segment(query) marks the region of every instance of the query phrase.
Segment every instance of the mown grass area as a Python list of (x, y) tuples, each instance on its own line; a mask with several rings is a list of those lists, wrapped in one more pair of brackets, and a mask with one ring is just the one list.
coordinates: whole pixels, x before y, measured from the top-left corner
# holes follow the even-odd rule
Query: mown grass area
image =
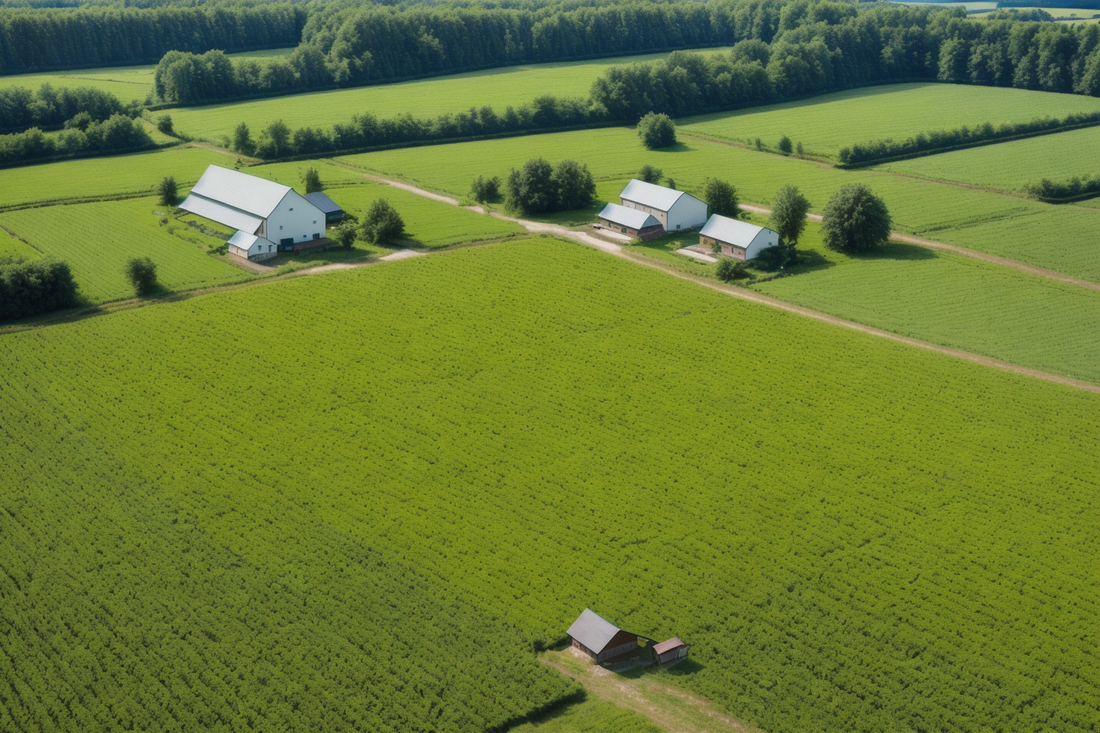
[[(410, 179), (428, 188), (464, 195), (475, 175), (506, 177), (510, 169), (537, 155), (555, 161), (568, 157), (587, 164), (601, 182), (599, 193), (603, 200), (615, 200), (617, 188), (647, 163), (661, 168), (681, 189), (701, 195), (705, 178), (714, 176), (736, 184), (742, 200), (767, 205), (781, 185), (795, 183), (808, 196), (816, 211), (821, 211), (831, 194), (846, 183), (864, 182), (885, 199), (898, 230), (1010, 258), (1090, 280), (1100, 280), (1100, 250), (1094, 245), (1100, 233), (1100, 212), (1080, 207), (1069, 209), (1016, 197), (870, 170), (843, 171), (809, 161), (763, 153), (696, 138), (686, 138), (672, 149), (645, 151), (632, 128), (612, 128), (377, 152), (336, 159), (385, 175)], [(582, 213), (593, 220), (598, 207)]]
[(904, 139), (923, 131), (973, 126), (983, 123), (1023, 122), (1046, 117), (1062, 117), (1072, 112), (1094, 112), (1100, 110), (1100, 99), (1083, 96), (1007, 88), (931, 83), (909, 83), (860, 88), (797, 101), (755, 108), (732, 114), (726, 113), (690, 118), (683, 121), (682, 130), (750, 144), (759, 136), (768, 148), (776, 148), (780, 137), (785, 134), (795, 143), (802, 142), (807, 154), (835, 157), (840, 148), (879, 139)]
[(267, 729), (482, 729), (567, 691), (534, 671), (534, 642), (556, 642), (585, 605), (633, 631), (692, 643), (692, 667), (668, 678), (766, 730), (877, 731), (934, 727), (946, 730), (1086, 729), (1099, 721), (1100, 656), (1086, 640), (1100, 622), (1094, 598), (1100, 434), (1097, 395), (994, 370), (757, 306), (573, 244), (539, 238), (249, 288), (4, 337), (0, 374), (7, 418), (0, 425), (0, 483), (22, 489), (0, 495), (0, 584), (7, 635), (0, 680), (8, 694), (1, 727), (84, 731), (133, 727), (234, 727), (239, 719)]
[(148, 256), (158, 265), (158, 281), (168, 289), (180, 289), (227, 283), (249, 279), (251, 275), (206, 253), (207, 249), (220, 246), (224, 240), (170, 219), (165, 225), (159, 222), (169, 212), (151, 197), (108, 202), (19, 210), (0, 214), (0, 224), (23, 238), (40, 252), (68, 262), (72, 268), (82, 296), (92, 302), (101, 302), (134, 296), (133, 288), (123, 272), (126, 261), (133, 256)]
[(1026, 184), (1036, 183), (1045, 178), (1058, 181), (1077, 176), (1092, 176), (1100, 167), (1100, 126), (956, 151), (880, 165), (877, 169), (925, 178), (955, 182), (1009, 191), (1020, 191)]
[[(342, 90), (335, 90), (268, 99), (173, 109), (171, 114), (178, 129), (192, 136), (222, 143), (222, 137), (230, 138), (237, 124), (245, 122), (255, 135), (274, 120), (281, 119), (292, 128), (307, 126), (329, 129), (335, 123), (350, 123), (351, 116), (367, 113), (383, 118), (410, 114), (416, 117), (434, 117), (441, 114), (463, 112), (472, 107), (491, 106), (501, 114), (507, 105), (518, 106), (546, 94), (562, 97), (587, 97), (593, 81), (611, 66), (666, 57), (668, 53), (661, 53), (573, 62), (513, 66), (401, 83)], [(705, 53), (727, 49), (706, 49), (698, 52)]]
[(42, 202), (104, 196), (150, 194), (165, 176), (174, 176), (184, 193), (198, 179), (210, 164), (233, 167), (234, 157), (200, 148), (185, 145), (125, 155), (64, 161), (2, 170), (0, 174), (0, 208)]

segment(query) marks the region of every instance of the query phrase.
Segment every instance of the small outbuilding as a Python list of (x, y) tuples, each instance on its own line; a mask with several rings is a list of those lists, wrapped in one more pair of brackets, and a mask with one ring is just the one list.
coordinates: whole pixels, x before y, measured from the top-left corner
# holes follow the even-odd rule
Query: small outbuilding
[(621, 205), (653, 215), (667, 231), (687, 230), (703, 226), (707, 219), (707, 204), (691, 195), (674, 189), (644, 182), (633, 178), (620, 194)]
[(610, 229), (638, 239), (647, 240), (659, 237), (664, 234), (664, 227), (655, 217), (646, 212), (612, 203), (608, 203), (597, 217), (603, 225)]
[(713, 248), (716, 244), (720, 246), (722, 254), (743, 260), (750, 260), (756, 257), (762, 250), (779, 245), (779, 235), (775, 231), (746, 222), (715, 214), (710, 217), (700, 232), (700, 244), (707, 248)]
[(573, 646), (597, 663), (603, 663), (625, 655), (639, 648), (638, 636), (622, 630), (586, 608), (567, 631)]
[(318, 208), (321, 212), (325, 214), (326, 223), (330, 224), (340, 221), (344, 216), (344, 212), (328, 195), (323, 192), (314, 192), (305, 194), (305, 199)]
[(250, 260), (266, 260), (277, 256), (277, 249), (275, 244), (265, 238), (239, 230), (227, 241), (229, 254), (235, 255)]
[(661, 666), (669, 666), (677, 663), (687, 657), (688, 653), (688, 646), (677, 637), (671, 639), (654, 645), (652, 650), (656, 663)]

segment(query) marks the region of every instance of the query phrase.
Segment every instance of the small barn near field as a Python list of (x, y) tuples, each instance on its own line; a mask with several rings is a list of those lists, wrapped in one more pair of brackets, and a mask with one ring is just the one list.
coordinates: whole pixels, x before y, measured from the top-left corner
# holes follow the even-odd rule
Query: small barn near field
[(779, 245), (779, 235), (775, 231), (746, 222), (715, 214), (710, 217), (700, 232), (700, 244), (704, 247), (710, 249), (716, 244), (720, 246), (722, 254), (742, 260), (750, 260), (756, 257), (762, 250)]
[(326, 194), (322, 192), (312, 192), (305, 195), (306, 199), (324, 213), (326, 218), (326, 222), (331, 223), (340, 221), (344, 215), (344, 211)]
[(637, 650), (639, 646), (638, 635), (622, 630), (586, 608), (571, 626), (567, 632), (571, 640), (572, 646), (585, 654), (598, 663), (603, 663)]
[(298, 251), (328, 245), (324, 237), (326, 218), (323, 212), (290, 187), (211, 164), (179, 208), (238, 230), (228, 243), (230, 253), (253, 261), (275, 257), (278, 251)]
[(644, 240), (652, 239), (663, 235), (664, 227), (656, 218), (646, 212), (612, 203), (608, 203), (599, 214), (598, 218), (602, 224), (613, 231), (617, 231), (632, 237)]
[(703, 226), (707, 219), (707, 204), (691, 195), (677, 190), (632, 179), (619, 195), (622, 207), (635, 209), (652, 215), (666, 231), (687, 230)]
[(686, 658), (688, 654), (688, 646), (677, 637), (675, 637), (666, 641), (655, 644), (652, 648), (652, 653), (657, 664), (661, 666), (668, 666), (676, 663)]

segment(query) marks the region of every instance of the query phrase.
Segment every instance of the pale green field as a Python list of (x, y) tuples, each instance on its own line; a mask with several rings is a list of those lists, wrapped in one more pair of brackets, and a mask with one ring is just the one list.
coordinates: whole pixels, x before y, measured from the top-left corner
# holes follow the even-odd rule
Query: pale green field
[[(153, 76), (156, 65), (145, 65), (97, 68), (46, 73), (0, 76), (0, 87), (21, 86), (36, 91), (44, 82), (59, 88), (64, 87), (90, 86), (113, 93), (124, 103), (134, 99), (143, 101), (153, 88)], [(262, 58), (289, 54), (293, 48), (228, 54), (233, 58)]]
[(1042, 178), (1061, 180), (1076, 176), (1094, 175), (1100, 168), (1100, 126), (945, 153), (880, 165), (877, 169), (937, 180), (951, 181), (1004, 190), (1020, 190), (1025, 184), (1038, 182)]
[[(600, 186), (599, 196), (612, 201), (619, 182), (627, 180), (645, 163), (653, 164), (675, 179), (677, 187), (700, 195), (705, 177), (718, 177), (736, 184), (743, 201), (768, 205), (776, 190), (788, 183), (799, 185), (819, 212), (833, 192), (845, 183), (864, 182), (885, 199), (893, 216), (896, 229), (1093, 280), (1100, 280), (1100, 250), (1094, 245), (1100, 236), (1100, 211), (1077, 207), (1071, 210), (1011, 196), (916, 179), (873, 170), (842, 171), (807, 161), (766, 154), (696, 138), (664, 151), (645, 151), (632, 129), (613, 128), (368, 153), (338, 159), (382, 174), (412, 180), (426, 187), (464, 196), (476, 174), (504, 176), (531, 157), (542, 156), (554, 161), (569, 157), (587, 164), (595, 176), (608, 182)], [(581, 220), (594, 218), (595, 209), (585, 212)]]
[(1100, 112), (1100, 99), (1076, 95), (1003, 88), (929, 83), (913, 83), (862, 88), (733, 113), (725, 113), (685, 119), (681, 130), (747, 143), (759, 136), (765, 144), (774, 148), (782, 135), (787, 134), (794, 143), (802, 142), (808, 154), (833, 157), (841, 147), (885, 138), (904, 139), (923, 131), (950, 129), (984, 123), (1020, 122), (1045, 117), (1062, 117), (1070, 112)]
[(126, 261), (132, 256), (148, 256), (158, 265), (158, 281), (169, 289), (183, 289), (250, 279), (250, 274), (205, 253), (205, 248), (219, 245), (223, 240), (205, 235), (186, 225), (172, 221), (165, 225), (158, 223), (165, 212), (152, 197), (119, 201), (21, 210), (0, 214), (0, 225), (20, 235), (43, 254), (52, 255), (70, 264), (83, 297), (94, 303), (133, 297), (133, 289), (122, 272)]
[[(370, 113), (383, 118), (411, 114), (415, 117), (433, 117), (445, 113), (455, 113), (487, 105), (501, 112), (507, 105), (518, 106), (546, 94), (562, 97), (586, 97), (594, 80), (610, 66), (667, 57), (666, 53), (563, 63), (514, 66), (409, 82), (208, 106), (174, 109), (170, 111), (177, 129), (197, 138), (220, 142), (222, 136), (230, 136), (240, 122), (247, 123), (255, 136), (264, 126), (280, 118), (292, 128), (307, 126), (329, 128), (335, 123), (347, 123), (354, 114)], [(726, 49), (706, 49), (703, 53), (722, 51)]]

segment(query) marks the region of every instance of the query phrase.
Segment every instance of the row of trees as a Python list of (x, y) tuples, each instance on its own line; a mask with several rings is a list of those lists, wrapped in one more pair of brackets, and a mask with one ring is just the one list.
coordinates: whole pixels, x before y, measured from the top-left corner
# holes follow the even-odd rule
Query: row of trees
[(1044, 178), (1037, 183), (1029, 184), (1024, 187), (1024, 191), (1033, 197), (1053, 201), (1063, 201), (1100, 195), (1100, 175), (1075, 177), (1062, 181), (1054, 181)]
[(140, 105), (134, 104), (124, 106), (114, 94), (91, 87), (65, 87), (57, 90), (51, 84), (43, 84), (36, 92), (17, 86), (0, 88), (0, 132), (20, 132), (36, 126), (44, 129), (61, 127), (65, 122), (82, 114), (95, 121), (101, 121), (119, 113), (126, 112), (135, 117), (140, 112)]
[(0, 167), (7, 166), (55, 157), (77, 157), (129, 151), (155, 146), (154, 142), (140, 121), (121, 114), (115, 114), (105, 121), (97, 122), (88, 117), (74, 117), (74, 125), (55, 135), (49, 135), (35, 127), (21, 133), (0, 136)]
[(589, 206), (595, 198), (595, 182), (587, 166), (571, 160), (563, 160), (554, 165), (542, 158), (528, 160), (520, 169), (513, 169), (506, 182), (506, 202), (508, 207), (514, 211), (526, 214), (538, 214), (579, 209)]
[(251, 4), (197, 4), (193, 6), (167, 5), (155, 8), (109, 7), (83, 7), (71, 9), (0, 9), (0, 74), (96, 66), (123, 65), (155, 62), (171, 49), (202, 52), (215, 48), (233, 51), (294, 46), (298, 45), (308, 12), (304, 5), (284, 2), (267, 2)]
[(0, 322), (29, 317), (73, 306), (76, 302), (77, 286), (67, 263), (51, 258), (28, 261), (18, 258), (0, 258)]

